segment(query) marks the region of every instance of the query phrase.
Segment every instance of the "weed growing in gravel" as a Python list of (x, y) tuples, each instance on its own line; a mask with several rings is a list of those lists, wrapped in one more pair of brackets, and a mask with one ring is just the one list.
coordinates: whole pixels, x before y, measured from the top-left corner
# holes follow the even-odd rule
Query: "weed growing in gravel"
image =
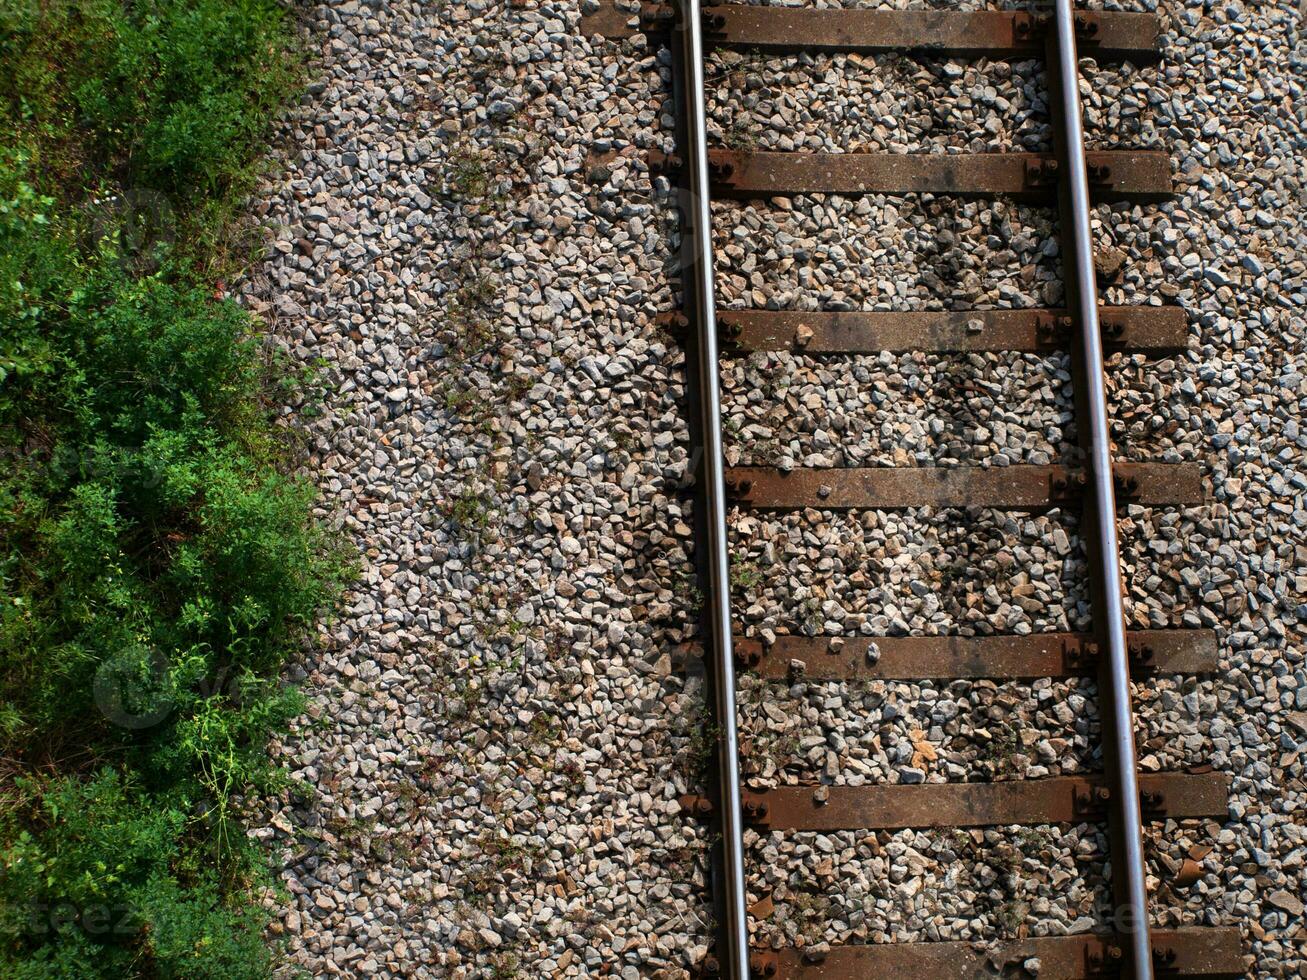
[(616, 421), (609, 433), (614, 447), (618, 452), (629, 454), (635, 449), (639, 441), (636, 435), (627, 424), (621, 421)]
[[(440, 385), (446, 408), (466, 421), (479, 425), (485, 434), (492, 434), (497, 406), (491, 390), (494, 355), (492, 349), (496, 336), (489, 313), (498, 291), (498, 280), (487, 272), (474, 271), (466, 276), (452, 297), (438, 333), (445, 350), (446, 366)], [(529, 380), (515, 374), (503, 380), (508, 401), (519, 399), (531, 385)]]
[(738, 592), (749, 592), (762, 582), (763, 574), (757, 562), (751, 559), (743, 559), (741, 560), (732, 560), (730, 568), (730, 582), (732, 590)]
[(697, 576), (692, 569), (684, 569), (675, 576), (673, 590), (675, 595), (684, 597), (689, 612), (695, 613), (703, 606), (704, 596), (699, 586)]
[(555, 716), (546, 711), (539, 711), (532, 717), (529, 727), (529, 744), (536, 746), (548, 746), (557, 744), (561, 737), (563, 730), (561, 725)]
[(1018, 832), (1017, 838), (1024, 851), (1042, 852), (1051, 848), (1055, 843), (1054, 835), (1048, 827), (1040, 826), (1022, 827)]
[(995, 912), (995, 919), (1001, 938), (1016, 938), (1024, 924), (1029, 907), (1027, 903), (1012, 898), (1001, 903)]
[[(505, 875), (511, 873), (527, 873), (541, 855), (539, 848), (493, 830), (486, 830), (477, 839), (477, 849), (481, 852), (464, 871), (464, 879), (461, 891), (463, 900), (471, 909), (485, 908), (493, 894), (503, 888)], [(483, 805), (493, 811), (495, 801), (490, 793), (483, 797)]]
[(520, 959), (517, 954), (510, 952), (492, 954), (490, 959), (491, 979), (496, 980), (513, 980), (521, 976)]
[[(1000, 874), (995, 888), (1001, 889), (1002, 896), (995, 908), (994, 916), (1001, 936), (1011, 938), (1018, 936), (1023, 928), (1029, 905), (1018, 897), (1021, 886), (1021, 869), (1023, 854), (1022, 849), (1004, 841), (995, 847), (993, 853), (993, 865)], [(1018, 838), (1023, 844), (1031, 838)]]
[(454, 148), (444, 169), (445, 196), (479, 212), (484, 205), (497, 205), (505, 201), (505, 194), (499, 189), (498, 179), (504, 165), (497, 153), (468, 143), (461, 143)]
[(821, 609), (821, 600), (815, 596), (808, 596), (801, 603), (799, 609), (799, 618), (802, 632), (810, 636), (814, 636), (820, 634), (825, 622)]
[(755, 150), (757, 146), (756, 136), (752, 132), (747, 118), (737, 115), (732, 120), (723, 137), (723, 141), (727, 147), (735, 151), (746, 152)]
[(741, 715), (748, 741), (748, 749), (740, 763), (750, 775), (780, 771), (799, 760), (800, 740), (795, 727), (782, 728), (766, 716), (762, 706), (769, 700), (768, 685), (755, 678), (746, 678), (740, 683), (739, 696)]
[(490, 186), (491, 174), (484, 154), (475, 148), (464, 144), (455, 148), (445, 169), (446, 181), (449, 195), (456, 200), (472, 203), (480, 202), (486, 195)]
[(481, 851), (492, 859), (498, 871), (517, 870), (526, 870), (542, 854), (539, 845), (527, 843), (511, 836), (503, 835), (493, 830), (486, 830), (478, 840)]
[(753, 440), (750, 447), (753, 464), (761, 466), (774, 466), (779, 464), (782, 457), (781, 445), (778, 439), (770, 436)]
[(807, 944), (814, 944), (822, 941), (827, 927), (833, 918), (831, 900), (827, 895), (807, 892), (799, 892), (790, 894), (787, 905), (789, 914), (786, 931), (794, 938), (803, 937)]
[(468, 535), (477, 536), (488, 527), (491, 511), (489, 502), (483, 492), (472, 486), (464, 486), (449, 504), (449, 516), (459, 530)]
[(1021, 753), (1022, 745), (1019, 726), (1010, 721), (1005, 720), (996, 723), (991, 727), (989, 741), (983, 742), (978, 761), (990, 763), (995, 775), (1018, 775), (1020, 771), (1016, 757)]
[(702, 724), (696, 724), (689, 730), (687, 742), (681, 756), (681, 772), (688, 788), (702, 786), (706, 783), (715, 748), (721, 733), (719, 726), (706, 722)]
[(498, 281), (492, 275), (482, 272), (477, 272), (467, 279), (456, 291), (448, 309), (446, 334), (449, 338), (449, 347), (451, 354), (461, 365), (485, 353), (495, 336), (491, 322), (487, 315), (488, 309), (496, 294)]
[(521, 402), (534, 385), (534, 381), (528, 376), (515, 373), (506, 377), (504, 383), (504, 390), (510, 402)]

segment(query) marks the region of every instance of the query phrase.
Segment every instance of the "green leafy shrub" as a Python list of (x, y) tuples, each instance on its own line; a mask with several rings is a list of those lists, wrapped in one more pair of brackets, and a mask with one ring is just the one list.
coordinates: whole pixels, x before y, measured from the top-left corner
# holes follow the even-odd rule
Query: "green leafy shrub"
[[(299, 695), (278, 682), (283, 664), (345, 579), (349, 567), (335, 544), (311, 519), (313, 490), (289, 472), (289, 445), (274, 423), (276, 400), (288, 394), (287, 375), (269, 362), (252, 317), (216, 294), (203, 251), (222, 231), (213, 224), (247, 183), (259, 139), (292, 68), (281, 10), (270, 0), (86, 0), (24, 4), (0, 0), (0, 109), (0, 736), (0, 973), (7, 977), (259, 977), (271, 971), (262, 906), (250, 896), (268, 884), (266, 858), (245, 834), (241, 819), (257, 795), (282, 785), (265, 745), (303, 707)], [(163, 189), (163, 231), (133, 223), (158, 200), (132, 188)]]
[(133, 976), (144, 961), (152, 963), (161, 975), (180, 977), (255, 977), (266, 974), (270, 959), (261, 938), (262, 920), (252, 904), (226, 899), (201, 869), (198, 875), (183, 846), (190, 832), (185, 809), (194, 802), (178, 796), (170, 807), (160, 807), (157, 796), (108, 770), (86, 781), (62, 780), (44, 787), (24, 781), (29, 800), (22, 824), (4, 858), (6, 914), (22, 917), (3, 922), (6, 932), (45, 940), (27, 955), (15, 956), (12, 948), (0, 953), (6, 976)]
[(283, 10), (268, 0), (69, 0), (61, 3), (6, 0), (3, 53), (15, 83), (11, 98), (15, 116), (40, 126), (45, 134), (66, 137), (58, 128), (77, 128), (84, 158), (130, 187), (145, 186), (185, 198), (219, 193), (236, 176), (246, 172), (270, 115), (284, 96), (294, 76), (295, 64), (288, 54)]

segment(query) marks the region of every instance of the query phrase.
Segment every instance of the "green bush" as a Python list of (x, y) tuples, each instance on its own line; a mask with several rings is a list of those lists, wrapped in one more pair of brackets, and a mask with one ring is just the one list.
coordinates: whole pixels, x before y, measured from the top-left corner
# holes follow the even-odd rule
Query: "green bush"
[(81, 144), (79, 157), (130, 187), (147, 187), (186, 198), (217, 194), (249, 167), (269, 116), (283, 98), (294, 76), (281, 7), (265, 0), (63, 0), (1, 0), (5, 23), (0, 49), (15, 83), (9, 97), (15, 118), (38, 126), (56, 144), (72, 138)]
[(245, 834), (240, 818), (258, 795), (282, 785), (265, 746), (303, 706), (278, 680), (282, 666), (348, 573), (342, 554), (311, 518), (312, 487), (290, 474), (288, 444), (273, 422), (288, 373), (265, 353), (255, 319), (216, 295), (204, 249), (222, 233), (213, 223), (246, 185), (261, 135), (293, 69), (281, 10), (269, 0), (91, 0), (21, 4), (0, 0), (0, 69), (6, 79), (0, 123), (0, 814), (0, 969), (5, 977), (255, 977), (268, 975), (273, 961), (263, 939), (266, 914), (251, 896), (269, 882), (266, 859)]
[(29, 947), (0, 949), (0, 964), (6, 977), (130, 977), (148, 972), (167, 977), (254, 978), (268, 974), (270, 958), (261, 936), (263, 921), (256, 904), (224, 897), (210, 875), (195, 866), (184, 845), (192, 832), (184, 809), (194, 801), (179, 797), (163, 808), (158, 797), (108, 770), (85, 781), (64, 779), (47, 786), (24, 785), (35, 802), (21, 816), (26, 829), (18, 830), (4, 857), (6, 934), (28, 937)]

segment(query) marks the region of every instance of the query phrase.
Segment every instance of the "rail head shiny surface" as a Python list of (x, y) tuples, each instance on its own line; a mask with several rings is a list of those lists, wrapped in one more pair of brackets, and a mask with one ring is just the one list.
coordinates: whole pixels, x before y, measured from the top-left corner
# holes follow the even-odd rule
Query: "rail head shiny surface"
[(1062, 102), (1059, 122), (1065, 155), (1067, 213), (1062, 214), (1068, 268), (1063, 272), (1074, 284), (1082, 361), (1084, 413), (1089, 428), (1087, 446), (1094, 511), (1102, 619), (1099, 628), (1105, 649), (1104, 679), (1108, 682), (1110, 705), (1104, 735), (1118, 787), (1117, 807), (1120, 854), (1114, 864), (1126, 877), (1119, 895), (1125, 899), (1129, 967), (1135, 980), (1153, 980), (1153, 961), (1148, 922), (1146, 876), (1142, 837), (1142, 816), (1138, 782), (1119, 544), (1117, 533), (1110, 442), (1091, 225), (1089, 183), (1085, 155), (1075, 18), (1072, 0), (1055, 0), (1055, 65), (1050, 65), (1058, 80)]
[(675, 28), (680, 40), (686, 147), (681, 148), (686, 160), (684, 179), (688, 196), (682, 216), (682, 248), (685, 252), (685, 295), (692, 323), (697, 324), (700, 367), (703, 459), (701, 500), (706, 507), (709, 584), (708, 607), (716, 726), (724, 889), (720, 904), (725, 916), (719, 931), (726, 948), (718, 950), (719, 975), (734, 980), (749, 980), (747, 917), (739, 749), (735, 709), (736, 695), (735, 662), (732, 644), (728, 539), (722, 436), (718, 336), (716, 321), (710, 194), (711, 184), (705, 112), (703, 22), (700, 0), (680, 0), (680, 16)]

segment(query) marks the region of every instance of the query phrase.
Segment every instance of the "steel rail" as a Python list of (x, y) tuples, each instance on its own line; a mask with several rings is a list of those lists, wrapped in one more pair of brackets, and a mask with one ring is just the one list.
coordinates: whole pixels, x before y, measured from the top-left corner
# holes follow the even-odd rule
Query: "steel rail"
[(1096, 280), (1090, 222), (1090, 200), (1079, 89), (1079, 70), (1072, 0), (1055, 0), (1056, 69), (1061, 91), (1060, 125), (1065, 156), (1066, 206), (1063, 210), (1063, 241), (1069, 256), (1063, 269), (1075, 296), (1082, 366), (1084, 418), (1088, 428), (1084, 441), (1092, 490), (1102, 622), (1097, 624), (1106, 649), (1102, 676), (1109, 686), (1110, 713), (1105, 719), (1105, 752), (1118, 789), (1114, 796), (1120, 852), (1113, 872), (1125, 871), (1125, 880), (1118, 894), (1126, 900), (1117, 917), (1129, 943), (1128, 958), (1134, 980), (1152, 980), (1154, 973), (1148, 920), (1141, 810), (1133, 722), (1120, 554), (1116, 522), (1113, 477)]
[(688, 199), (682, 216), (681, 243), (686, 306), (697, 329), (700, 366), (702, 442), (701, 484), (707, 511), (708, 618), (717, 732), (716, 743), (720, 797), (717, 810), (721, 828), (724, 894), (718, 898), (725, 918), (718, 926), (727, 948), (718, 951), (720, 975), (735, 980), (749, 980), (748, 941), (739, 750), (735, 710), (736, 685), (732, 630), (725, 478), (721, 420), (718, 330), (716, 322), (708, 144), (705, 111), (703, 23), (700, 0), (680, 0), (679, 30), (683, 54), (685, 159)]

